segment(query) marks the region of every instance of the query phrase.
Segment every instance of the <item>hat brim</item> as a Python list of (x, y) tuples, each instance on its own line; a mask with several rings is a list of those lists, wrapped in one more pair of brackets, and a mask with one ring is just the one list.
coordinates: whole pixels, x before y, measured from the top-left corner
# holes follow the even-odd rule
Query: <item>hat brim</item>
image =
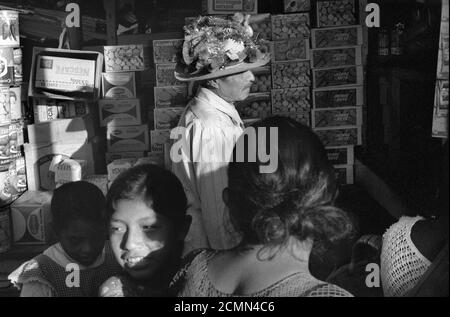
[(235, 65), (229, 66), (211, 73), (207, 72), (203, 73), (192, 74), (183, 72), (183, 66), (178, 63), (175, 73), (175, 78), (181, 82), (200, 81), (213, 79), (227, 76), (244, 72), (246, 71), (264, 66), (270, 62), (271, 60), (270, 56), (258, 60), (252, 63), (243, 62)]

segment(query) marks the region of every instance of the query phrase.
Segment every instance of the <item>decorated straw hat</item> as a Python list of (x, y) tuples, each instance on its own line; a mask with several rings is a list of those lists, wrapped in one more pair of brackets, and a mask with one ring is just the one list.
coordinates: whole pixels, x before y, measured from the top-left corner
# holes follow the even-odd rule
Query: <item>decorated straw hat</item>
[(253, 31), (248, 23), (250, 16), (245, 16), (241, 14), (237, 14), (230, 18), (226, 18), (213, 16), (199, 17), (184, 27), (185, 33), (185, 37), (182, 54), (182, 62), (178, 63), (175, 73), (175, 77), (180, 81), (200, 81), (222, 77), (244, 72), (256, 68), (263, 66), (270, 62), (269, 44), (256, 41), (253, 36)]

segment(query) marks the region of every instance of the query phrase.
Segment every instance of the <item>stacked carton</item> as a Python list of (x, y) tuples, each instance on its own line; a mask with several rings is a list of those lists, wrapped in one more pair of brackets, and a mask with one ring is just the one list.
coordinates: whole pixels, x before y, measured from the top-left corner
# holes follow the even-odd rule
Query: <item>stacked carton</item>
[(186, 84), (177, 81), (174, 75), (176, 65), (181, 55), (183, 39), (168, 39), (166, 40), (157, 40), (153, 41), (153, 55), (156, 72), (156, 86), (154, 89), (154, 130), (151, 131), (151, 154), (155, 156), (167, 157), (168, 144), (170, 144), (170, 131), (177, 126), (187, 103), (188, 97), (188, 89)]
[(363, 98), (363, 78), (362, 53), (363, 35), (361, 26), (356, 25), (356, 13), (355, 2), (351, 0), (339, 0), (335, 1), (317, 1), (317, 29), (312, 30), (311, 62), (313, 70), (313, 94), (312, 127), (321, 139), (327, 149), (330, 160), (335, 167), (338, 180), (344, 184), (352, 184), (354, 180), (354, 147), (362, 144)]
[(118, 46), (104, 46), (105, 71), (102, 75), (102, 99), (98, 101), (99, 107), (100, 126), (106, 129), (107, 151), (105, 159), (108, 165), (108, 182), (111, 183), (118, 175), (117, 171), (122, 171), (126, 161), (130, 168), (137, 160), (146, 156), (150, 148), (149, 135), (149, 129), (144, 107), (137, 93), (137, 83), (138, 73), (146, 70), (149, 66), (149, 61), (146, 45), (122, 45)]

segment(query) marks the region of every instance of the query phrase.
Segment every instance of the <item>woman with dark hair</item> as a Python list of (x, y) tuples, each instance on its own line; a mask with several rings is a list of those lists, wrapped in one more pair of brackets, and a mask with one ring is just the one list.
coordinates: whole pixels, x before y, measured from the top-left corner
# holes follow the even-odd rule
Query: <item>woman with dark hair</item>
[[(236, 296), (275, 297), (320, 296), (341, 297), (352, 296), (348, 292), (336, 286), (318, 280), (310, 274), (308, 266), (311, 252), (320, 252), (334, 243), (351, 235), (353, 227), (349, 218), (344, 212), (333, 205), (337, 190), (333, 167), (329, 164), (324, 147), (311, 129), (288, 118), (275, 117), (266, 119), (254, 125), (257, 138), (248, 138), (248, 143), (263, 139), (275, 141), (267, 136), (271, 127), (278, 130), (278, 167), (274, 173), (261, 173), (260, 167), (267, 165), (259, 160), (246, 159), (230, 163), (228, 171), (228, 188), (224, 190), (223, 198), (230, 210), (230, 214), (234, 227), (243, 237), (240, 245), (236, 248), (226, 251), (203, 250), (198, 252), (193, 259), (184, 269), (184, 284), (178, 296)], [(259, 146), (266, 146), (260, 143), (244, 147), (259, 152)], [(237, 145), (234, 150), (235, 158), (243, 155), (236, 155)], [(247, 152), (248, 157), (254, 156)]]

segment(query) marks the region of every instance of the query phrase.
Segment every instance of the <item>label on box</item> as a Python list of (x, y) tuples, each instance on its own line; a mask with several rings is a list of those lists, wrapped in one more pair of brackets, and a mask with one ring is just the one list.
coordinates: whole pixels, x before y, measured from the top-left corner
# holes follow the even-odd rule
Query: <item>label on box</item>
[(321, 0), (317, 2), (317, 23), (318, 27), (323, 27), (340, 26), (351, 25), (356, 24), (356, 13), (355, 0)]
[(176, 86), (183, 86), (184, 84), (176, 79), (174, 74), (175, 72), (176, 66), (175, 62), (170, 64), (157, 64), (156, 67), (156, 81), (157, 87)]
[(353, 185), (354, 183), (354, 168), (353, 164), (348, 166), (335, 166), (334, 169), (335, 169), (336, 181), (341, 185)]
[(182, 50), (184, 39), (171, 39), (167, 40), (153, 40), (153, 50), (154, 62), (155, 64), (164, 63), (177, 63), (182, 55)]
[(96, 66), (96, 62), (92, 60), (88, 60), (50, 56), (38, 56), (36, 66), (35, 87), (66, 92), (94, 92), (95, 84)]
[(310, 22), (309, 13), (301, 13), (297, 14), (281, 15), (276, 15), (272, 16), (272, 40), (283, 40), (291, 38), (296, 38), (300, 37), (309, 38), (310, 36)]
[(137, 99), (121, 99), (117, 100), (113, 99), (103, 99), (99, 100), (100, 120), (100, 126), (105, 127), (110, 124), (114, 126), (127, 126), (138, 125), (142, 124), (141, 113), (140, 101)]
[(362, 59), (361, 46), (354, 47), (346, 47), (330, 49), (312, 49), (312, 68), (327, 68), (347, 66), (358, 66), (362, 64)]
[(166, 143), (170, 143), (170, 136), (171, 130), (153, 130), (155, 131), (151, 131), (151, 152), (156, 153), (163, 153), (164, 151), (164, 146)]
[(8, 124), (11, 122), (10, 103), (10, 89), (7, 87), (0, 87), (0, 125)]
[(128, 72), (124, 73), (102, 73), (103, 98), (120, 99), (131, 99), (136, 98), (136, 80), (134, 72)]
[(272, 83), (274, 89), (292, 88), (303, 87), (308, 87), (311, 85), (310, 72), (310, 61), (305, 61), (301, 62), (272, 62)]
[(271, 107), (272, 102), (271, 101), (271, 95), (268, 91), (267, 93), (262, 93), (250, 94), (246, 100), (236, 103), (236, 109), (240, 115), (244, 119), (262, 119), (270, 116), (272, 112)]
[(272, 111), (274, 114), (276, 113), (303, 112), (309, 112), (311, 108), (310, 101), (310, 89), (306, 87), (304, 88), (300, 88), (282, 89), (272, 90)]
[(9, 169), (10, 165), (13, 160), (18, 158), (21, 156), (19, 135), (19, 131), (12, 130), (15, 126), (11, 127), (10, 125), (0, 126), (0, 171), (5, 171)]
[(110, 183), (114, 181), (119, 175), (133, 167), (136, 161), (137, 160), (131, 159), (122, 159), (118, 160), (115, 160), (109, 164), (108, 164), (107, 168), (108, 172), (108, 180)]
[(363, 68), (360, 66), (353, 66), (349, 67), (332, 68), (313, 70), (314, 83), (314, 87), (317, 88), (338, 86), (349, 85), (363, 85)]
[(363, 87), (362, 86), (358, 87), (347, 87), (326, 89), (314, 90), (313, 93), (313, 106), (318, 109), (325, 108), (336, 108), (349, 107), (362, 106), (364, 102), (363, 93)]
[(284, 12), (287, 13), (291, 13), (305, 11), (310, 11), (311, 7), (311, 5), (310, 0), (284, 0)]
[(362, 131), (361, 127), (356, 127), (352, 128), (341, 128), (319, 129), (315, 129), (315, 133), (318, 135), (322, 142), (325, 147), (351, 146), (362, 145)]
[(107, 129), (107, 146), (108, 152), (144, 152), (149, 150), (149, 133), (147, 125), (142, 125), (140, 126), (119, 127), (115, 127), (109, 126)]
[(11, 205), (11, 213), (14, 237), (15, 244), (26, 245), (43, 245), (47, 242), (49, 234), (49, 223), (51, 194), (43, 192), (33, 192), (29, 191), (19, 198), (16, 202)]
[(329, 162), (333, 165), (353, 165), (355, 161), (354, 152), (354, 147), (352, 146), (343, 146), (345, 147), (340, 147), (326, 148), (327, 155)]
[(185, 107), (187, 103), (188, 95), (188, 90), (186, 86), (171, 86), (169, 87), (155, 87), (154, 90), (155, 107), (158, 108), (181, 107)]
[(9, 86), (13, 84), (14, 78), (14, 65), (13, 50), (15, 50), (11, 47), (0, 47), (0, 86)]
[(273, 57), (275, 61), (286, 61), (305, 60), (309, 60), (310, 56), (309, 51), (310, 53), (309, 40), (304, 38), (297, 38), (293, 39), (278, 41), (274, 41), (274, 47), (273, 51), (274, 51)]
[(116, 160), (127, 159), (132, 159), (137, 160), (140, 158), (145, 157), (145, 152), (129, 152), (115, 153), (111, 153), (107, 152), (105, 155), (105, 157), (107, 165)]
[(20, 120), (21, 121), (16, 121), (12, 122), (9, 126), (9, 136), (10, 142), (13, 141), (14, 143), (13, 147), (14, 145), (17, 149), (17, 152), (19, 152), (19, 147), (24, 144), (24, 122)]
[(351, 108), (343, 108), (323, 109), (317, 110), (319, 109), (312, 110), (312, 127), (315, 128), (340, 127), (345, 126), (345, 127), (352, 126), (362, 126), (362, 107), (353, 107)]
[(138, 71), (142, 71), (149, 68), (148, 47), (143, 45), (124, 45), (120, 46), (104, 46), (105, 68), (106, 72), (123, 72)]
[(162, 108), (158, 109), (154, 109), (154, 117), (155, 129), (162, 129), (160, 130), (171, 129), (177, 127), (180, 119), (185, 109), (186, 108)]
[(311, 31), (312, 41), (312, 48), (326, 48), (333, 47), (350, 46), (363, 45), (363, 37), (362, 26), (347, 26), (345, 27), (334, 27), (330, 28), (314, 29)]
[(258, 10), (258, 0), (203, 0), (202, 4), (204, 13), (209, 14), (230, 14), (237, 13), (241, 12), (247, 14), (257, 14)]

